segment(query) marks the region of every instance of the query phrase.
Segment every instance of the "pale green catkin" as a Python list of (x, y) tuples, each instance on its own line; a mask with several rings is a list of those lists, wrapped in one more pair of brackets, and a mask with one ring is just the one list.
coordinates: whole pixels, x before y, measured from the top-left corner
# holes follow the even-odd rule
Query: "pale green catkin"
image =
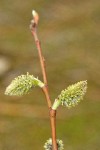
[(25, 74), (27, 75), (23, 75), (19, 76), (12, 81), (10, 85), (6, 88), (5, 94), (8, 95), (12, 96), (16, 95), (19, 96), (29, 93), (30, 89), (33, 87), (38, 86), (42, 88), (44, 85), (44, 83), (43, 83), (32, 75), (29, 75), (29, 73)]
[[(44, 149), (47, 150), (52, 150), (52, 139), (50, 137), (49, 141), (48, 139), (44, 146)], [(57, 142), (58, 150), (63, 150), (64, 148), (63, 141), (58, 139), (57, 138)]]
[(81, 81), (77, 83), (69, 86), (67, 89), (61, 91), (61, 93), (55, 101), (52, 107), (52, 109), (55, 109), (55, 111), (60, 104), (64, 105), (69, 108), (70, 108), (77, 105), (83, 98), (86, 92), (87, 88), (87, 81)]
[(76, 105), (82, 100), (84, 95), (85, 95), (87, 88), (87, 81), (81, 81), (77, 83), (70, 86), (66, 89), (62, 91), (60, 95), (59, 94), (58, 98), (61, 102), (63, 106), (64, 104), (65, 106), (70, 108), (71, 107)]

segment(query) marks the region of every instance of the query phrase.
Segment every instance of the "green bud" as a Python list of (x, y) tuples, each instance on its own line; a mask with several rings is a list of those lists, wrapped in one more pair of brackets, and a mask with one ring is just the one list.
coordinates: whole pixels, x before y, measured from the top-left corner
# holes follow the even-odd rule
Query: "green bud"
[(12, 96), (16, 95), (19, 96), (29, 93), (30, 89), (33, 87), (38, 86), (42, 88), (44, 85), (44, 83), (43, 83), (32, 75), (29, 75), (29, 73), (25, 74), (27, 75), (23, 75), (19, 76), (12, 81), (10, 85), (6, 88), (5, 94), (8, 95)]
[[(48, 139), (44, 146), (44, 149), (47, 150), (52, 150), (53, 149), (52, 146), (52, 139), (50, 137), (49, 141)], [(63, 141), (62, 140), (57, 139), (57, 142), (58, 150), (63, 150), (64, 149), (63, 146), (64, 148)]]
[(86, 92), (87, 88), (87, 81), (81, 81), (77, 83), (70, 86), (66, 89), (61, 91), (61, 93), (55, 101), (52, 107), (52, 109), (56, 110), (57, 108), (60, 104), (64, 105), (69, 108), (73, 107), (71, 106), (76, 106), (83, 98)]

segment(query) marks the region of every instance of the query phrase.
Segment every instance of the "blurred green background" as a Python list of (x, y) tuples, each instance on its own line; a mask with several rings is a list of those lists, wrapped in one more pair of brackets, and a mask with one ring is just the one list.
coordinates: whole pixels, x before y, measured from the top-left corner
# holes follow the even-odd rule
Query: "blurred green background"
[(12, 79), (19, 75), (24, 74), (28, 71), (29, 72), (42, 80), (41, 70), (38, 57), (37, 51), (34, 40), (29, 29), (30, 20), (32, 19), (31, 11), (34, 9), (40, 14), (40, 20), (38, 30), (39, 36), (41, 40), (43, 51), (46, 61), (47, 68), (49, 89), (52, 101), (57, 97), (61, 90), (66, 88), (69, 85), (81, 80), (88, 80), (88, 91), (83, 101), (76, 107), (69, 110), (66, 108), (62, 107), (58, 110), (57, 121), (57, 138), (64, 140), (65, 150), (100, 150), (100, 0), (49, 0), (21, 0), (0, 0), (0, 150), (38, 150), (43, 149), (44, 142), (51, 136), (51, 132), (49, 123), (48, 110), (46, 106), (46, 101), (41, 90), (37, 88), (33, 90), (30, 94), (22, 97), (13, 97), (5, 96), (4, 93), (6, 86), (10, 83)]

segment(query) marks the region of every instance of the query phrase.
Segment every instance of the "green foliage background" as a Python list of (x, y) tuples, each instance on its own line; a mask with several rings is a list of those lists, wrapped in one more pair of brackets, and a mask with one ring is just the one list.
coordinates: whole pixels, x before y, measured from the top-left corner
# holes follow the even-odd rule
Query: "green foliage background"
[(52, 101), (57, 97), (61, 90), (66, 88), (70, 84), (74, 83), (80, 80), (88, 80), (88, 91), (84, 100), (76, 107), (69, 110), (65, 108), (59, 108), (57, 119), (57, 138), (64, 140), (65, 149), (70, 150), (99, 150), (100, 144), (100, 73), (100, 4), (100, 0), (53, 0), (49, 1), (41, 0), (16, 0), (18, 1), (10, 0), (0, 0), (0, 55), (6, 56), (10, 60), (11, 64), (10, 70), (2, 77), (0, 79), (0, 150), (38, 150), (43, 149), (43, 146), (46, 140), (50, 138), (50, 128), (47, 108), (43, 93), (37, 88), (32, 91), (29, 95), (21, 97), (11, 97), (3, 95), (6, 87), (11, 81), (15, 77), (28, 71), (29, 72), (42, 80), (41, 69), (35, 44), (29, 29), (30, 20), (32, 19), (31, 11), (34, 9), (40, 14), (40, 20), (38, 30), (39, 36), (41, 40), (43, 51), (46, 61), (50, 94), (51, 94)]

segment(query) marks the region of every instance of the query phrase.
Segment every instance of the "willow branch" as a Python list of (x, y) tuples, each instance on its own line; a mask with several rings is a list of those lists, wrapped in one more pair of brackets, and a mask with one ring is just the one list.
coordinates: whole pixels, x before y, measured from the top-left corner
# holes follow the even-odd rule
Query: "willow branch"
[(47, 76), (46, 71), (45, 60), (43, 56), (40, 42), (38, 38), (37, 33), (36, 31), (39, 17), (37, 13), (35, 12), (33, 12), (33, 16), (34, 18), (31, 22), (30, 28), (33, 36), (34, 37), (37, 48), (40, 61), (41, 68), (43, 77), (43, 80), (45, 84), (46, 85), (42, 88), (46, 98), (50, 113), (51, 130), (52, 132), (52, 140), (53, 150), (58, 150), (57, 146), (56, 135), (56, 110), (54, 110), (51, 108), (52, 106), (49, 94), (48, 87)]
[(52, 136), (52, 140), (53, 150), (58, 150), (57, 144), (56, 140), (57, 142), (56, 137), (56, 110), (51, 109), (50, 114), (50, 118), (51, 126)]
[(47, 103), (49, 108), (51, 108), (51, 102), (48, 89), (47, 77), (46, 72), (45, 64), (45, 60), (42, 54), (42, 51), (40, 42), (37, 36), (36, 30), (31, 30), (33, 37), (34, 35), (36, 45), (37, 47), (39, 58), (42, 72), (43, 78), (43, 80), (45, 84), (46, 85), (42, 88), (44, 93), (46, 97)]

